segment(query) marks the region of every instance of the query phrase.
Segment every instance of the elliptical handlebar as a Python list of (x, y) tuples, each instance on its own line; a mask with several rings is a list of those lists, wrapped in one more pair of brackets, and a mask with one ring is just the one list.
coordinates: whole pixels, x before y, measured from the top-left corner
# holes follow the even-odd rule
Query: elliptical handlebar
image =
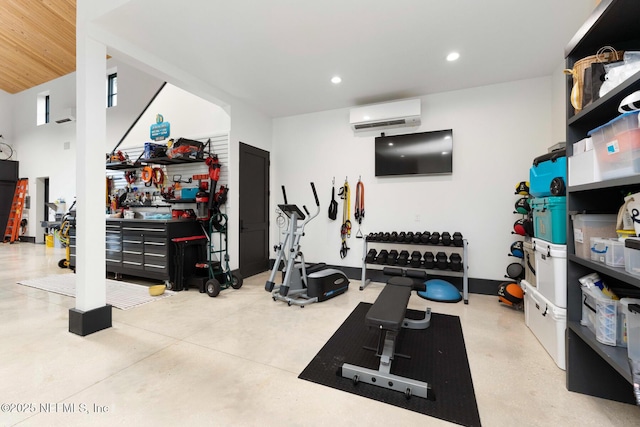
[(313, 193), (316, 203), (316, 204), (319, 208), (320, 204), (319, 199), (317, 194), (315, 186), (313, 182), (310, 183)]
[(285, 205), (288, 204), (285, 188), (285, 186), (283, 185), (281, 186), (284, 200), (284, 203)]
[(307, 205), (303, 205), (303, 208), (307, 215), (311, 215), (310, 214), (306, 206)]

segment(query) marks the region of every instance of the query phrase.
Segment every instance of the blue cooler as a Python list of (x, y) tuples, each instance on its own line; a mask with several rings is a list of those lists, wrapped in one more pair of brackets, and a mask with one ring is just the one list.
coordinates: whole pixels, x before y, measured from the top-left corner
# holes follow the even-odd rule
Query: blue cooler
[[(567, 182), (567, 167), (566, 150), (562, 149), (534, 158), (533, 165), (530, 169), (530, 194), (535, 197), (563, 196), (565, 187)], [(552, 183), (555, 178), (559, 178), (554, 183), (555, 187), (552, 190)]]
[(533, 212), (534, 226), (534, 236), (538, 238), (554, 244), (558, 244), (562, 245), (566, 244), (566, 197), (562, 196), (553, 196), (555, 197), (535, 198), (529, 201)]

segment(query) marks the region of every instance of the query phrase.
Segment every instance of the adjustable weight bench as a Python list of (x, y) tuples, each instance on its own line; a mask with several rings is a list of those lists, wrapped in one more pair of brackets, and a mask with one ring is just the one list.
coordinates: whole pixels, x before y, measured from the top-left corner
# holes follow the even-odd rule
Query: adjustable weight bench
[(391, 373), (391, 366), (394, 356), (410, 358), (410, 356), (395, 354), (396, 341), (402, 328), (411, 329), (425, 329), (429, 327), (431, 318), (431, 308), (426, 308), (424, 318), (419, 320), (407, 319), (405, 315), (412, 290), (420, 291), (425, 289), (424, 283), (419, 283), (407, 277), (392, 277), (369, 310), (365, 318), (366, 326), (379, 328), (378, 348), (369, 350), (375, 350), (380, 362), (378, 370), (374, 370), (346, 363), (341, 366), (340, 375), (345, 378), (351, 379), (354, 383), (363, 382), (373, 385), (386, 388), (404, 393), (407, 399), (413, 396), (417, 396), (434, 400), (434, 396), (428, 383), (399, 376)]

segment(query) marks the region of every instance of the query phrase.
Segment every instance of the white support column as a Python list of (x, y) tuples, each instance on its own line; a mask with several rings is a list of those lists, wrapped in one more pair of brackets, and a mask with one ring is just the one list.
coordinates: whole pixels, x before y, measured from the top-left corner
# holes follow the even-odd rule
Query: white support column
[(85, 335), (111, 326), (111, 309), (106, 304), (105, 229), (105, 193), (106, 189), (105, 172), (106, 112), (106, 46), (87, 36), (85, 25), (78, 21), (76, 37), (76, 52), (77, 142), (76, 167), (77, 171), (76, 262), (76, 307), (70, 311), (69, 330), (80, 335)]

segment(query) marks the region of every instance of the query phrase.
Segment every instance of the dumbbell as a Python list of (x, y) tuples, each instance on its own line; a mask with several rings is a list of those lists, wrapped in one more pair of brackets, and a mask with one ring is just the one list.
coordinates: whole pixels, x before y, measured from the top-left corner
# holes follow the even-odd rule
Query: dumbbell
[(429, 239), (429, 244), (433, 245), (437, 245), (439, 243), (440, 239), (440, 233), (438, 232), (432, 232)]
[(374, 263), (376, 259), (377, 251), (374, 249), (370, 249), (367, 254), (366, 257), (366, 262), (369, 263)]
[(418, 251), (413, 251), (411, 254), (411, 258), (409, 263), (411, 267), (415, 268), (420, 267), (421, 261), (421, 253)]
[(376, 234), (374, 233), (369, 233), (366, 238), (366, 241), (375, 241), (376, 237)]
[(401, 232), (398, 234), (397, 241), (400, 242), (404, 242), (406, 238), (406, 234), (405, 232)]
[(420, 243), (421, 239), (422, 232), (415, 232), (413, 236), (413, 243)]
[(379, 254), (377, 255), (376, 259), (376, 263), (379, 264), (385, 264), (387, 263), (388, 255), (388, 251), (386, 250), (381, 250)]
[(382, 238), (384, 233), (382, 232), (378, 232), (376, 236), (376, 241), (382, 241)]
[(425, 244), (429, 243), (430, 233), (431, 232), (425, 231), (421, 234), (421, 243)]
[(463, 246), (463, 237), (461, 233), (459, 232), (454, 232), (453, 236), (452, 237), (454, 246), (461, 247)]
[(447, 256), (445, 252), (438, 252), (436, 255), (436, 265), (438, 269), (445, 270), (449, 267), (448, 266)]
[(402, 250), (399, 255), (397, 262), (398, 265), (403, 266), (407, 265), (409, 261), (409, 252), (406, 250)]
[(435, 258), (433, 253), (427, 250), (424, 254), (424, 267), (427, 269), (431, 269), (435, 268)]
[(397, 262), (398, 255), (399, 255), (397, 250), (390, 250), (389, 253), (386, 264), (389, 265), (395, 265)]
[(390, 235), (390, 241), (393, 242), (397, 241), (398, 235), (399, 234), (395, 231), (392, 231)]
[(449, 257), (449, 265), (452, 271), (462, 271), (463, 267), (462, 262), (462, 258), (460, 254), (456, 253), (452, 253)]
[(389, 232), (385, 232), (382, 237), (382, 241), (386, 241), (385, 242), (389, 241), (390, 237), (390, 233)]
[(447, 246), (451, 245), (452, 241), (452, 240), (451, 236), (449, 232), (443, 232), (441, 236), (441, 241), (443, 245)]
[(412, 232), (407, 232), (405, 238), (405, 242), (410, 243), (414, 242), (413, 241), (414, 233)]

